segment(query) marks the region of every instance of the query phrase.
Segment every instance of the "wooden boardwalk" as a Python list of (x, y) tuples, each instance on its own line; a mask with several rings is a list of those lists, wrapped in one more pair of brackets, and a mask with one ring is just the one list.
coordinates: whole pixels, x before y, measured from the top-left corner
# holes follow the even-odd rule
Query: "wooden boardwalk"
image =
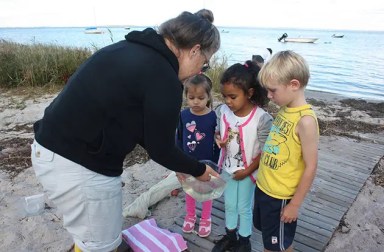
[[(337, 228), (342, 218), (354, 201), (376, 164), (384, 154), (384, 145), (365, 141), (359, 141), (347, 138), (322, 136), (320, 138), (318, 172), (312, 188), (301, 208), (300, 213), (297, 230), (294, 243), (295, 251), (309, 252), (316, 251), (323, 251)], [(221, 235), (225, 233), (224, 208), (223, 197), (213, 202), (212, 217), (212, 234), (207, 238), (201, 238), (194, 233), (190, 234), (186, 234), (182, 233), (181, 228), (183, 221), (183, 213), (175, 220), (175, 224), (169, 228), (171, 231), (181, 233), (188, 242), (189, 251), (194, 252), (210, 251), (214, 245), (214, 241), (220, 239)], [(262, 241), (260, 232), (254, 229), (251, 239), (252, 247), (252, 251), (263, 251)], [(198, 217), (200, 217), (201, 211), (201, 207), (197, 212)]]

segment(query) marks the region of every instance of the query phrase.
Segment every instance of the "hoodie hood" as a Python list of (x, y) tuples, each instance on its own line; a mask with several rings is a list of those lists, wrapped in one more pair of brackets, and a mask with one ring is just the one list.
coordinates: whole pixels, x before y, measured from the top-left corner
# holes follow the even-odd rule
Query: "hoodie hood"
[(169, 62), (176, 72), (178, 72), (179, 68), (178, 60), (177, 59), (173, 52), (169, 49), (165, 42), (164, 38), (155, 31), (154, 29), (150, 28), (146, 28), (145, 30), (141, 31), (133, 31), (129, 33), (125, 36), (125, 39), (129, 42), (136, 43), (149, 47), (153, 49), (165, 57)]

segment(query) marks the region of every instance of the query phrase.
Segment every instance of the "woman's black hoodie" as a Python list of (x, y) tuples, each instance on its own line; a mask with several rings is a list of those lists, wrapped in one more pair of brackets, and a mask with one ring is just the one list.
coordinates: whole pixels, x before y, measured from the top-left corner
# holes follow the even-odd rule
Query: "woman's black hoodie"
[(119, 176), (122, 172), (123, 162), (126, 156), (138, 144), (144, 147), (153, 160), (169, 169), (198, 176), (202, 175), (205, 170), (205, 166), (187, 155), (175, 146), (175, 133), (182, 100), (182, 84), (178, 78), (178, 71), (179, 67), (177, 59), (166, 45), (164, 39), (153, 30), (149, 28), (143, 31), (134, 31), (126, 35), (126, 39), (103, 48), (95, 53), (77, 69), (61, 92), (46, 109), (43, 118), (34, 124), (35, 138), (38, 143), (60, 155), (95, 172), (109, 176)]

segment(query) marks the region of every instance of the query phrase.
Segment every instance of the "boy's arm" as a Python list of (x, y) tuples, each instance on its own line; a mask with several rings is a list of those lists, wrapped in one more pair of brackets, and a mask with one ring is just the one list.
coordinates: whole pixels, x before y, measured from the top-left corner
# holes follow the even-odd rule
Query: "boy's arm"
[(312, 184), (316, 174), (318, 157), (318, 144), (319, 138), (317, 125), (317, 121), (311, 116), (305, 116), (300, 119), (296, 129), (302, 146), (302, 152), (305, 165), (305, 169), (303, 174), (301, 178), (296, 191), (293, 197), (290, 202), (283, 210), (281, 216), (281, 221), (288, 222), (296, 221), (298, 216), (298, 212), (301, 205)]

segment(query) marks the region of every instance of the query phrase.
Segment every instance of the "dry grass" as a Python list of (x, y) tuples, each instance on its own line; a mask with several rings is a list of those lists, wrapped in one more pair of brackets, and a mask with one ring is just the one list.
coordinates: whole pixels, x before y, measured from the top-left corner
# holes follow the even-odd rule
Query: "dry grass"
[(59, 84), (63, 85), (74, 72), (82, 62), (83, 62), (92, 54), (90, 50), (86, 48), (77, 48), (67, 47), (51, 44), (41, 44), (37, 43), (30, 45), (26, 45), (12, 42), (0, 39), (0, 86), (10, 88), (20, 86), (43, 86), (53, 84)]

